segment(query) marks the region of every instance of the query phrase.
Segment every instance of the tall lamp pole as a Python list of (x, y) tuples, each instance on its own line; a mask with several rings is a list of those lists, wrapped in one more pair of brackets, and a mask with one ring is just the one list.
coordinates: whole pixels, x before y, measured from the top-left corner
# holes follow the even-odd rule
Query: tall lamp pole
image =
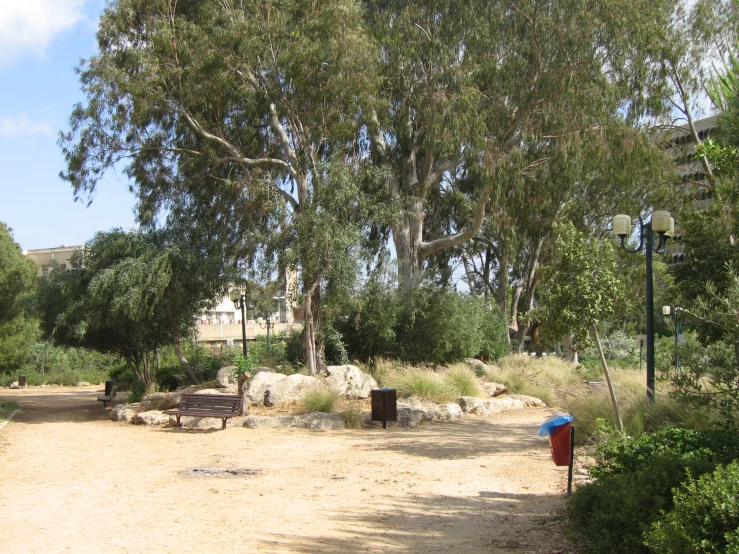
[(266, 320), (262, 317), (257, 318), (257, 323), (261, 328), (265, 328), (266, 324), (267, 334), (267, 352), (270, 353), (270, 329), (274, 327), (276, 323), (274, 317), (269, 314)]
[[(619, 237), (621, 246), (627, 253), (637, 253), (644, 250), (646, 259), (646, 331), (647, 353), (646, 357), (647, 373), (647, 397), (649, 401), (654, 401), (655, 389), (654, 342), (653, 271), (653, 252), (661, 253), (665, 251), (668, 239), (674, 232), (674, 220), (667, 211), (654, 211), (650, 220), (646, 225), (639, 215), (639, 233), (640, 243), (636, 249), (630, 249), (625, 246), (625, 239), (633, 232), (631, 217), (627, 215), (616, 215), (613, 219), (613, 232)], [(658, 241), (655, 245), (655, 232), (658, 237)]]
[(230, 293), (230, 298), (233, 302), (236, 308), (241, 310), (242, 338), (242, 349), (244, 358), (248, 358), (248, 351), (246, 339), (246, 323), (245, 304), (246, 306), (245, 292), (243, 288), (232, 289)]

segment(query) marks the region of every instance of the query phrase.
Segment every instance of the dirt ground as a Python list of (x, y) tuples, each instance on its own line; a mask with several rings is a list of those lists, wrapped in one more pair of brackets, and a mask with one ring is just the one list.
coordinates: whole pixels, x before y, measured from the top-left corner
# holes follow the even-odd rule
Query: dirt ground
[(421, 553), (569, 553), (575, 551), (563, 537), (561, 517), (565, 498), (567, 471), (552, 464), (547, 441), (536, 436), (536, 430), (551, 410), (531, 409), (486, 418), (470, 417), (451, 423), (429, 424), (413, 429), (381, 429), (316, 432), (299, 429), (264, 429), (229, 428), (223, 431), (181, 430), (113, 422), (96, 397), (101, 387), (67, 388), (0, 390), (0, 397), (17, 400), (23, 408), (0, 433), (0, 551), (4, 553), (200, 553), (289, 552), (317, 554), (406, 552)]

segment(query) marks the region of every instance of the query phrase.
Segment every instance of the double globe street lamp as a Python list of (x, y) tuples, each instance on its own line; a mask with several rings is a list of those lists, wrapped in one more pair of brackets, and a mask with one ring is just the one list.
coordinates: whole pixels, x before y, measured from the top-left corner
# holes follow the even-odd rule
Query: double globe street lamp
[[(647, 371), (647, 399), (653, 402), (655, 391), (654, 340), (653, 274), (653, 252), (663, 253), (667, 247), (667, 242), (674, 232), (674, 220), (668, 211), (657, 210), (653, 212), (650, 222), (645, 223), (641, 216), (638, 217), (639, 225), (639, 246), (634, 249), (628, 248), (625, 243), (625, 239), (632, 234), (633, 229), (631, 217), (627, 215), (616, 215), (613, 219), (613, 232), (619, 237), (621, 246), (626, 252), (634, 254), (644, 250), (646, 257), (646, 331), (647, 353), (646, 359)], [(655, 233), (658, 238), (655, 244)]]
[(235, 288), (231, 290), (229, 295), (234, 304), (235, 308), (241, 310), (242, 338), (242, 350), (244, 358), (248, 358), (248, 351), (246, 337), (246, 310), (249, 309), (253, 310), (256, 306), (256, 302), (249, 302), (247, 306), (245, 291), (245, 288)]

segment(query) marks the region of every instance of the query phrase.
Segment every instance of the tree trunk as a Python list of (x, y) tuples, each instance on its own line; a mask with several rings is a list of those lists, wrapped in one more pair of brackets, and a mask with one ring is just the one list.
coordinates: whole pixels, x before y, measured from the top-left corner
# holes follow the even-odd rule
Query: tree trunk
[(563, 356), (565, 360), (577, 364), (579, 363), (578, 356), (578, 352), (573, 347), (573, 334), (568, 334), (563, 340), (564, 349)]
[[(535, 290), (538, 280), (537, 268), (539, 259), (544, 240), (541, 237), (537, 242), (536, 247), (527, 265), (526, 284), (526, 299), (524, 307), (524, 313), (528, 313), (533, 308)], [(525, 336), (531, 326), (527, 324), (517, 326), (519, 327), (515, 339), (519, 341), (518, 346), (519, 353), (523, 352), (525, 341)]]
[(402, 218), (398, 224), (393, 226), (392, 231), (396, 251), (398, 270), (398, 285), (400, 289), (411, 290), (421, 283), (423, 272), (423, 262), (420, 249), (422, 242), (423, 216), (424, 217), (422, 199), (412, 198), (406, 204)]
[(596, 325), (594, 323), (591, 328), (591, 335), (594, 341), (604, 373), (612, 403), (615, 415), (619, 428), (623, 430), (623, 423), (614, 388), (612, 382), (609, 369), (602, 349)]
[(178, 359), (186, 371), (189, 377), (194, 384), (200, 384), (200, 382), (191, 366), (181, 350), (181, 339), (179, 331), (176, 324), (172, 321), (171, 321), (173, 337), (173, 343), (175, 352)]
[(303, 334), (303, 351), (305, 362), (309, 370), (311, 376), (317, 375), (316, 352), (316, 322), (314, 319), (314, 314), (313, 297), (318, 284), (316, 281), (303, 295), (304, 300), (305, 320)]
[(246, 390), (248, 378), (252, 375), (249, 373), (244, 373), (238, 377), (237, 384), (237, 389), (238, 393), (242, 398), (242, 406), (241, 415), (249, 415), (249, 401), (247, 397)]

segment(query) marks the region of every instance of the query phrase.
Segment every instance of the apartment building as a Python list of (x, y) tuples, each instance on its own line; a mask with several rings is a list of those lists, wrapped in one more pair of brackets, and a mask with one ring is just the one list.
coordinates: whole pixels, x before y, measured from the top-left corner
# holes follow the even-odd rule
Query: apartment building
[(73, 256), (76, 252), (84, 250), (84, 246), (80, 245), (76, 246), (72, 246), (60, 245), (62, 246), (42, 249), (24, 250), (23, 253), (26, 257), (36, 262), (39, 266), (38, 276), (47, 276), (52, 265), (55, 263), (62, 269), (72, 269), (71, 261)]

